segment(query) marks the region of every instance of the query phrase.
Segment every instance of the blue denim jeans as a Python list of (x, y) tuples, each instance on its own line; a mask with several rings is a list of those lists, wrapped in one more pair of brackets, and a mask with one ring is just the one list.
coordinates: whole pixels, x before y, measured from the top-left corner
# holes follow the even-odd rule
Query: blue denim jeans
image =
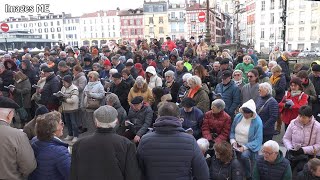
[(76, 113), (78, 112), (73, 112), (69, 113), (63, 113), (64, 115), (65, 122), (68, 129), (68, 135), (71, 136), (78, 137), (79, 133), (78, 130), (78, 125), (76, 119), (77, 121), (76, 117)]
[(256, 160), (256, 158), (258, 154), (258, 152), (252, 152), (252, 151), (248, 149), (241, 153), (240, 158), (241, 161), (244, 166), (246, 174), (246, 177), (249, 178), (252, 176), (253, 166)]

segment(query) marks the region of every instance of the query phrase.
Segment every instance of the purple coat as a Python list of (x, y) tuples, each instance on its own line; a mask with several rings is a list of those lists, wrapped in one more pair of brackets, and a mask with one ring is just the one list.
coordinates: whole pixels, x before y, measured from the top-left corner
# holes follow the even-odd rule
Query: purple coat
[[(296, 119), (292, 120), (287, 129), (283, 138), (283, 142), (285, 146), (288, 150), (290, 150), (294, 148), (298, 149), (300, 145), (303, 149), (305, 153), (305, 154), (314, 155), (314, 150), (316, 150), (318, 156), (319, 154), (320, 156), (320, 123), (315, 120), (313, 116), (312, 119), (307, 125), (302, 125), (298, 119), (298, 116)], [(313, 131), (311, 137), (310, 144), (308, 145), (312, 128), (313, 122), (314, 124)]]

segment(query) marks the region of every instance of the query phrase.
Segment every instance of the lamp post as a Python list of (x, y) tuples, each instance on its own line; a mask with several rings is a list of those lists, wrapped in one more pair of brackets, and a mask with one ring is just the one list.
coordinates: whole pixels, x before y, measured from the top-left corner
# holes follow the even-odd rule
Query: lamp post
[(282, 35), (283, 45), (283, 51), (285, 51), (286, 41), (286, 22), (287, 14), (286, 16), (287, 12), (287, 0), (284, 0), (283, 13), (281, 17), (280, 18), (282, 19), (283, 25)]
[(209, 0), (206, 0), (206, 31), (205, 40), (208, 45), (210, 45), (211, 41), (210, 26), (209, 21), (210, 23), (209, 16)]

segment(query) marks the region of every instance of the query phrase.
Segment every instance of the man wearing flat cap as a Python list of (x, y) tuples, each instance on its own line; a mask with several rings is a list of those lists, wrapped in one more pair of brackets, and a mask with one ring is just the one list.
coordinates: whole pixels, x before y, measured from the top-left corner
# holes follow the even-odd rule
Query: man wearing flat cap
[(33, 150), (30, 145), (29, 141), (25, 133), (17, 129), (10, 127), (10, 125), (14, 116), (15, 110), (20, 106), (12, 100), (6, 97), (0, 96), (0, 140), (1, 144), (0, 149), (0, 179), (10, 180), (8, 179), (21, 180), (27, 178), (30, 173), (36, 168), (37, 164), (35, 159)]
[(53, 93), (57, 93), (61, 88), (61, 84), (59, 78), (54, 74), (53, 69), (47, 67), (42, 70), (43, 74), (43, 75), (46, 79), (46, 82), (42, 90), (41, 91), (41, 98), (39, 102), (41, 104), (46, 106), (49, 111), (58, 110), (59, 105), (59, 101), (58, 97), (54, 96), (53, 97)]
[(150, 106), (147, 104), (143, 102), (143, 97), (139, 96), (135, 96), (131, 101), (131, 104), (125, 124), (125, 126), (127, 126), (128, 131), (125, 132), (124, 136), (131, 140), (133, 139), (135, 143), (138, 143), (143, 135), (147, 133), (148, 129), (151, 125), (152, 124), (153, 112)]
[(317, 97), (316, 101), (312, 102), (312, 106), (313, 114), (317, 121), (320, 122), (320, 65), (318, 64), (316, 64), (312, 66), (312, 74), (310, 74), (309, 78), (312, 83), (314, 86), (316, 93), (316, 97)]
[(124, 137), (117, 135), (114, 130), (118, 122), (117, 118), (118, 114), (117, 110), (111, 106), (106, 105), (99, 108), (93, 112), (95, 124), (97, 128), (94, 134), (80, 139), (73, 145), (71, 167), (71, 180), (98, 180), (102, 179), (117, 180), (140, 180), (141, 176), (136, 157), (136, 149), (133, 143)]
[(130, 89), (130, 86), (122, 79), (122, 75), (120, 73), (116, 73), (112, 75), (112, 80), (113, 82), (111, 86), (110, 91), (111, 92), (115, 94), (119, 97), (120, 102), (123, 108), (128, 112), (129, 108), (129, 105), (128, 100), (127, 100)]

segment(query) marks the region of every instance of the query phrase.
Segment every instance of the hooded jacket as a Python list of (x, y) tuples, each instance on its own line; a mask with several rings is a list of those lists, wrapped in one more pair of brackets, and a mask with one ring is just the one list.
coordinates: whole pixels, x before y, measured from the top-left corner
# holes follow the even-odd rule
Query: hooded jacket
[(242, 108), (245, 107), (250, 109), (253, 113), (253, 118), (251, 121), (250, 128), (249, 126), (248, 142), (245, 144), (243, 144), (244, 148), (250, 150), (254, 152), (258, 152), (261, 148), (263, 137), (263, 126), (262, 121), (259, 116), (256, 112), (256, 106), (253, 100), (252, 99), (244, 103), (240, 108), (240, 113), (238, 113), (235, 117), (233, 122), (231, 126), (230, 137), (230, 141), (232, 145), (235, 141), (237, 143), (236, 134), (240, 132), (236, 132), (236, 127), (240, 122), (241, 121), (246, 121), (246, 120), (242, 114)]
[(170, 116), (163, 116), (158, 118), (154, 124), (154, 132), (149, 133), (142, 137), (137, 150), (137, 156), (140, 168), (144, 174), (145, 179), (154, 180), (162, 180), (167, 179), (174, 180), (189, 180), (193, 178), (199, 180), (209, 180), (209, 170), (204, 157), (196, 141), (192, 135), (185, 133), (185, 130), (181, 126), (181, 122), (178, 118)]
[(151, 90), (152, 89), (155, 87), (162, 87), (163, 81), (162, 83), (162, 79), (158, 76), (157, 75), (155, 68), (153, 66), (149, 66), (148, 68), (147, 66), (146, 72), (148, 72), (152, 74), (151, 78), (150, 76), (150, 82), (149, 80), (148, 86)]

